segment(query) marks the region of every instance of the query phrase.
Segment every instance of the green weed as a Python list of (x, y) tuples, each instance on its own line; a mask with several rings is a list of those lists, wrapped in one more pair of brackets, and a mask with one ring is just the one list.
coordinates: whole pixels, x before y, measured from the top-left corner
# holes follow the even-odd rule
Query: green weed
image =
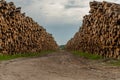
[(12, 55), (0, 55), (0, 60), (9, 60), (17, 58), (26, 57), (37, 57), (42, 56), (53, 52), (55, 51), (40, 51), (42, 52), (32, 53), (20, 53)]
[(77, 56), (83, 57), (88, 59), (95, 60), (102, 59), (102, 56), (94, 54), (87, 53), (78, 51), (72, 51), (73, 54)]

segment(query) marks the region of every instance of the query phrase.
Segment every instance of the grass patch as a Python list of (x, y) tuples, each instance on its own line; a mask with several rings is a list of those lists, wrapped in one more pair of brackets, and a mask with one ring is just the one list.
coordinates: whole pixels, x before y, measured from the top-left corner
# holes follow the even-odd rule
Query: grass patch
[(120, 58), (119, 60), (115, 59), (111, 59), (105, 63), (109, 64), (107, 65), (116, 66), (120, 66)]
[(83, 57), (88, 59), (95, 60), (102, 59), (103, 57), (99, 55), (87, 53), (78, 51), (72, 51), (73, 54), (77, 56)]
[(42, 52), (30, 53), (20, 53), (12, 55), (0, 55), (0, 61), (5, 60), (9, 60), (18, 58), (27, 57), (37, 57), (41, 56), (52, 53), (53, 52), (55, 51), (40, 51)]
[(103, 57), (99, 55), (87, 53), (78, 51), (72, 51), (73, 54), (77, 56), (86, 58), (92, 60), (102, 60), (100, 61), (104, 63), (108, 66), (120, 66), (120, 59), (106, 58)]

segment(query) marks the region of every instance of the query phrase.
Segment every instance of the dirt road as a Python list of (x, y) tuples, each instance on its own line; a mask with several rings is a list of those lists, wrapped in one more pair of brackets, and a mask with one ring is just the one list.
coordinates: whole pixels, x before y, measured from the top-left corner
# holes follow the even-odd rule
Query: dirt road
[(120, 67), (108, 66), (105, 65), (104, 62), (99, 61), (95, 61), (89, 60), (83, 58), (79, 58), (74, 56), (68, 52), (64, 51), (60, 51), (49, 55), (35, 58), (23, 58), (6, 61), (4, 61), (0, 62), (0, 80), (120, 80)]

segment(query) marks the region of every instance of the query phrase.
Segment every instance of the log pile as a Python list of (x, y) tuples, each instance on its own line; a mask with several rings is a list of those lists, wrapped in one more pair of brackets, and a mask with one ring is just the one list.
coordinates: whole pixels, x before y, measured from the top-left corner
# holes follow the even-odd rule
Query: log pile
[(7, 3), (6, 1), (2, 0), (0, 2), (0, 53), (5, 54), (10, 54), (26, 52), (38, 52), (42, 50), (56, 50), (58, 47), (51, 34), (47, 33), (45, 29), (41, 26), (39, 26), (39, 24), (34, 21), (33, 20), (33, 19), (27, 16), (25, 16), (25, 13), (21, 13), (21, 7), (16, 8), (16, 7), (13, 2), (11, 2)]
[(93, 1), (94, 2), (90, 2), (90, 8), (89, 15), (84, 16), (82, 27), (80, 27), (79, 31), (75, 34), (74, 38), (73, 38), (69, 41), (68, 42), (66, 46), (66, 49), (71, 50), (79, 50), (81, 51), (90, 53), (95, 54), (101, 55), (101, 56), (109, 58), (120, 58), (120, 4), (105, 2), (106, 1), (101, 2)]

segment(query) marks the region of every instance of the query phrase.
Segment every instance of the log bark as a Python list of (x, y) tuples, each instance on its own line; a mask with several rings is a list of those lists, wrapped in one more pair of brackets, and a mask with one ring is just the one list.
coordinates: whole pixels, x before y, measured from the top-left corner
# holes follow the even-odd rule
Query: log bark
[(54, 50), (58, 49), (58, 46), (54, 39), (50, 34), (46, 32), (46, 30), (31, 18), (27, 16), (25, 16), (25, 13), (21, 13), (21, 7), (16, 8), (16, 7), (13, 2), (11, 2), (7, 3), (5, 0), (1, 0), (0, 3), (0, 53), (5, 54), (23, 53), (26, 52), (38, 52), (44, 50)]
[(106, 1), (101, 2), (93, 1), (94, 2), (90, 2), (90, 8), (89, 15), (85, 15), (83, 21), (83, 23), (81, 27), (77, 33), (75, 34), (74, 38), (73, 38), (69, 41), (68, 42), (66, 46), (66, 49), (71, 50), (79, 50), (84, 51), (89, 53), (101, 55), (105, 57), (120, 58), (120, 4), (105, 2)]

